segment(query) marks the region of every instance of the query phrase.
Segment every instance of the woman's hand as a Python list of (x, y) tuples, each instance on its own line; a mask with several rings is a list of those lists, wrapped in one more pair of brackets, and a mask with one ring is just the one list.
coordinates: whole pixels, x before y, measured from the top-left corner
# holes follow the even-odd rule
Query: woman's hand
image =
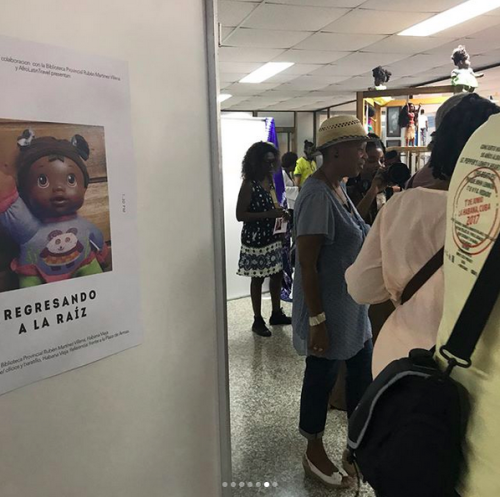
[(309, 350), (312, 355), (319, 357), (323, 357), (326, 353), (329, 347), (329, 339), (325, 321), (319, 325), (315, 326), (311, 326), (309, 329)]
[(267, 217), (269, 218), (276, 219), (284, 217), (286, 212), (284, 209), (280, 208), (276, 209), (275, 209), (268, 211), (267, 212)]
[(383, 192), (387, 187), (388, 186), (387, 169), (384, 167), (380, 167), (375, 175), (375, 176), (372, 181), (372, 185), (370, 186), (376, 190), (376, 194)]

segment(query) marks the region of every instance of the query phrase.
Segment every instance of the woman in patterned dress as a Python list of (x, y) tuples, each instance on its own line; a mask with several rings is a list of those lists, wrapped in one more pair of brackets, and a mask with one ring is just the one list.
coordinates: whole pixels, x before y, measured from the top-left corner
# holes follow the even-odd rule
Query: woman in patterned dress
[(279, 152), (272, 144), (265, 142), (258, 142), (251, 146), (245, 156), (242, 166), (242, 172), (243, 182), (239, 193), (236, 212), (237, 220), (243, 223), (238, 274), (242, 276), (247, 276), (251, 278), (251, 296), (254, 315), (253, 332), (260, 336), (267, 337), (271, 336), (271, 332), (267, 327), (261, 313), (262, 287), (265, 277), (270, 277), (270, 290), (272, 302), (272, 313), (269, 323), (273, 325), (291, 325), (291, 319), (284, 314), (280, 304), (280, 297), (283, 265), (282, 256), (282, 236), (274, 234), (275, 221), (279, 218), (287, 218), (288, 214), (277, 203), (272, 176), (279, 163)]

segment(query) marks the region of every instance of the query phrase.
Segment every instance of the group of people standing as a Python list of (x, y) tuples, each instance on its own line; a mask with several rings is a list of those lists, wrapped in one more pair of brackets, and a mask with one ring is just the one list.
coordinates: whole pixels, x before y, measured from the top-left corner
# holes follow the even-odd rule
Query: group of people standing
[[(306, 156), (298, 161), (286, 153), (283, 161), (289, 195), (293, 190), (293, 230), (296, 247), (292, 324), (294, 346), (298, 353), (306, 357), (300, 407), (299, 430), (308, 442), (303, 461), (304, 472), (332, 489), (352, 486), (353, 469), (345, 455), (337, 466), (328, 455), (322, 442), (330, 396), (341, 366), (345, 365), (346, 409), (350, 417), (373, 378), (391, 361), (405, 356), (413, 348), (431, 348), (436, 344), (443, 307), (444, 282), (442, 269), (438, 269), (403, 306), (402, 299), (409, 282), (444, 246), (446, 218), (447, 189), (462, 150), (473, 133), (494, 114), (500, 113), (500, 107), (474, 94), (453, 97), (437, 112), (439, 125), (434, 136), (430, 164), (435, 182), (429, 182), (426, 188), (413, 188), (394, 195), (380, 210), (373, 211), (377, 196), (389, 186), (383, 163), (385, 158), (383, 146), (377, 138), (368, 135), (360, 122), (352, 116), (336, 116), (325, 121), (318, 131), (317, 149), (323, 156), (322, 168), (316, 169), (312, 156), (314, 145), (306, 146)], [(277, 293), (281, 280), (281, 237), (274, 233), (275, 220), (280, 217), (291, 220), (289, 213), (280, 207), (273, 192), (272, 175), (279, 164), (278, 152), (271, 144), (259, 143), (251, 147), (243, 162), (243, 182), (238, 203), (237, 218), (244, 222), (239, 274), (250, 276), (254, 317), (253, 331), (259, 335), (270, 336), (261, 314), (260, 300), (263, 279), (270, 275), (273, 309), (270, 324), (289, 324), (290, 318), (283, 314)], [(373, 335), (369, 307), (388, 304), (391, 309), (378, 337)], [(470, 461), (481, 461), (472, 452), (481, 448), (473, 446)], [(472, 497), (465, 482), (462, 497)], [(474, 469), (474, 464), (468, 466), (464, 481)], [(473, 423), (473, 429), (480, 429), (480, 423)], [(491, 402), (500, 402), (498, 396)]]

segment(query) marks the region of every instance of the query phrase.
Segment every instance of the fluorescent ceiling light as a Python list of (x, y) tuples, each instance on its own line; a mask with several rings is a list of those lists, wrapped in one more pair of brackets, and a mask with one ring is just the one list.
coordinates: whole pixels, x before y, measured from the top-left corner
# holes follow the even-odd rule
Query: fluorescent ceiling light
[(455, 7), (441, 13), (406, 30), (398, 34), (401, 36), (429, 36), (442, 31), (486, 13), (500, 7), (500, 0), (469, 0)]
[(266, 80), (287, 69), (294, 65), (294, 63), (284, 62), (271, 62), (264, 65), (252, 73), (241, 80), (240, 83), (261, 83)]
[(218, 97), (218, 102), (221, 103), (233, 97), (232, 96), (231, 94), (220, 94)]

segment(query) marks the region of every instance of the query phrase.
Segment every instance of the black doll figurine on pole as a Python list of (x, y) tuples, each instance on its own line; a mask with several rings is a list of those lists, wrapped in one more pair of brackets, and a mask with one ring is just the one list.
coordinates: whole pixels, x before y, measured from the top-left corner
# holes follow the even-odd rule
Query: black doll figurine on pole
[(453, 53), (451, 57), (456, 67), (451, 74), (451, 81), (453, 86), (462, 87), (464, 91), (473, 92), (479, 86), (477, 79), (483, 77), (484, 73), (475, 73), (472, 68), (469, 54), (467, 52), (464, 46), (460, 45), (453, 51)]
[(388, 83), (392, 75), (392, 73), (381, 66), (377, 66), (377, 67), (373, 69), (372, 73), (374, 80), (374, 90), (384, 90), (388, 88), (384, 84)]

